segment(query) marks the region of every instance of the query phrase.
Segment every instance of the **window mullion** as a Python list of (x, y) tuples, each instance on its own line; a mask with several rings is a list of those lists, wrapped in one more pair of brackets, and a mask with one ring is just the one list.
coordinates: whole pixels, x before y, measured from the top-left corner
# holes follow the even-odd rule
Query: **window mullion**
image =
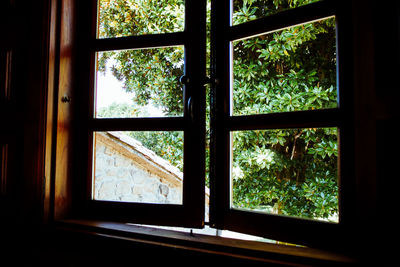
[(323, 110), (301, 111), (292, 112), (267, 114), (251, 115), (235, 116), (228, 118), (226, 126), (231, 130), (245, 130), (291, 128), (308, 128), (331, 127), (339, 126), (341, 122), (341, 111), (338, 109), (327, 109)]
[(212, 0), (211, 5), (211, 76), (217, 82), (212, 84), (211, 90), (210, 121), (210, 218), (210, 225), (215, 228), (224, 229), (224, 220), (225, 213), (229, 208), (229, 188), (225, 185), (229, 183), (229, 177), (227, 174), (229, 171), (229, 148), (230, 144), (229, 137), (229, 133), (224, 126), (230, 110), (229, 96), (230, 76), (230, 43), (228, 37), (228, 33), (231, 22), (230, 6), (231, 4), (229, 0), (222, 1)]
[(184, 88), (185, 121), (184, 172), (186, 176), (186, 180), (184, 184), (184, 192), (183, 199), (189, 209), (188, 213), (198, 223), (192, 227), (204, 227), (205, 195), (205, 89), (204, 84), (206, 69), (206, 1), (187, 0), (185, 3), (185, 33), (186, 37), (185, 50), (185, 74), (186, 78)]
[(127, 131), (131, 130), (140, 131), (177, 131), (184, 130), (185, 126), (185, 122), (184, 118), (178, 117), (176, 118), (170, 117), (166, 118), (119, 118), (99, 119), (95, 119), (91, 120), (89, 124), (89, 128), (94, 131)]
[(248, 38), (248, 37), (272, 32), (297, 25), (321, 19), (335, 15), (333, 1), (321, 1), (292, 9), (286, 10), (273, 15), (268, 16), (230, 27), (228, 35), (230, 40), (237, 40), (243, 38)]
[(132, 49), (155, 48), (182, 45), (186, 40), (186, 34), (183, 32), (176, 32), (174, 33), (156, 34), (148, 35), (144, 35), (124, 37), (113, 38), (99, 39), (93, 39), (91, 45), (92, 49), (98, 52), (102, 51), (117, 50)]

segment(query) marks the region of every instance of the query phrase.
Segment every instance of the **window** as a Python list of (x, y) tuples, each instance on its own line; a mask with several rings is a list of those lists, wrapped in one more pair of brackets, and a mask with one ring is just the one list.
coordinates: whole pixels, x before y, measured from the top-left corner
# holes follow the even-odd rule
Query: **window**
[[(342, 66), (337, 59), (337, 53), (341, 54), (336, 37), (340, 37), (339, 17), (332, 2), (323, 1), (269, 15), (265, 10), (268, 5), (262, 1), (249, 1), (256, 6), (251, 9), (243, 1), (233, 1), (234, 5), (230, 6), (228, 1), (221, 1), (213, 4), (214, 20), (213, 51), (215, 56), (214, 77), (218, 77), (218, 85), (214, 87), (215, 97), (211, 125), (213, 142), (211, 156), (214, 181), (211, 193), (211, 216), (215, 227), (287, 240), (296, 243), (311, 244), (320, 242), (318, 235), (324, 234), (332, 243), (345, 219), (343, 203), (345, 192), (340, 190), (347, 185), (349, 177), (347, 162), (343, 161), (344, 132), (348, 131), (345, 117), (348, 112), (344, 104), (349, 96), (341, 76)], [(309, 34), (301, 42), (298, 38), (303, 33)], [(322, 54), (328, 59), (323, 62), (318, 59)], [(329, 215), (322, 213), (331, 205)], [(322, 207), (309, 209), (310, 204)], [(319, 37), (316, 31), (325, 31)], [(330, 191), (323, 191), (323, 187), (329, 187)], [(247, 177), (247, 181), (243, 181), (242, 177)]]
[[(86, 34), (91, 37), (84, 53), (90, 56), (88, 71), (90, 93), (86, 103), (87, 121), (81, 123), (88, 126), (79, 130), (82, 135), (88, 134), (89, 155), (87, 192), (85, 197), (89, 207), (88, 211), (98, 216), (143, 223), (192, 227), (204, 227), (204, 170), (205, 94), (202, 83), (205, 75), (205, 3), (201, 1), (176, 1), (176, 6), (172, 6), (165, 1), (160, 3), (152, 1), (93, 1), (92, 15), (98, 19), (93, 21), (91, 29)], [(159, 198), (150, 192), (142, 193), (138, 184), (140, 172), (151, 172), (145, 165), (162, 164), (166, 174), (172, 176), (172, 170), (158, 159), (150, 159), (145, 147), (139, 144), (136, 153), (139, 170), (129, 163), (130, 167), (123, 168), (127, 175), (120, 176), (125, 178), (132, 176), (131, 180), (123, 179), (116, 184), (109, 185), (121, 191), (132, 190), (130, 197), (114, 198), (110, 195), (94, 192), (101, 186), (106, 187), (100, 167), (108, 158), (102, 146), (108, 137), (121, 140), (135, 139), (144, 144), (150, 142), (157, 146), (160, 154), (172, 152), (183, 155), (178, 164), (183, 175), (177, 178), (177, 185), (172, 189), (167, 187), (163, 174), (154, 179), (153, 188), (165, 198)], [(139, 88), (135, 96), (136, 100), (156, 105), (167, 99), (172, 103), (170, 110), (156, 114), (141, 112), (129, 112), (127, 116), (119, 116), (102, 113), (98, 107), (100, 98), (107, 97), (101, 78), (102, 71), (109, 67), (106, 62), (114, 62), (113, 72), (126, 78), (129, 71), (129, 78), (125, 80), (125, 87), (128, 83)], [(147, 23), (152, 20), (145, 17), (162, 16), (160, 20), (166, 22), (159, 25)], [(118, 22), (126, 24), (125, 31), (118, 31), (112, 24)], [(167, 200), (166, 196), (174, 189), (176, 197)], [(124, 13), (120, 10), (130, 10), (130, 13)], [(123, 61), (127, 66), (117, 65)], [(162, 77), (157, 75), (162, 68)], [(172, 145), (174, 139), (177, 143), (176, 147)], [(121, 171), (115, 168), (107, 171)], [(131, 184), (131, 189), (126, 188)]]
[[(202, 228), (206, 222), (212, 227), (306, 245), (326, 245), (326, 239), (335, 240), (348, 219), (351, 206), (351, 159), (344, 156), (346, 149), (351, 150), (350, 92), (345, 83), (344, 59), (337, 57), (346, 52), (342, 37), (341, 15), (334, 1), (307, 1), (276, 3), (272, 1), (211, 1), (211, 34), (210, 77), (206, 78), (206, 1), (173, 1), (176, 6), (150, 1), (93, 1), (90, 8), (82, 6), (82, 14), (91, 13), (90, 27), (79, 28), (81, 64), (79, 88), (88, 93), (81, 98), (79, 107), (81, 114), (78, 125), (79, 147), (87, 158), (79, 162), (87, 171), (80, 182), (85, 191), (81, 199), (86, 204), (81, 210), (86, 216), (136, 223)], [(118, 198), (95, 191), (105, 184), (99, 166), (108, 159), (101, 145), (108, 141), (104, 138), (111, 138), (114, 143), (124, 140), (143, 152), (142, 144), (153, 142), (159, 154), (177, 153), (181, 155), (173, 162), (183, 174), (176, 188), (179, 197), (169, 200), (139, 194), (125, 198)], [(98, 104), (101, 98), (107, 97), (100, 77), (110, 68), (128, 92), (133, 87), (136, 106), (114, 113), (108, 113)], [(210, 207), (209, 221), (205, 221), (205, 169), (209, 167)], [(210, 143), (209, 166), (206, 166), (206, 122), (210, 120)], [(210, 118), (206, 117), (206, 83), (211, 83), (210, 102)], [(166, 102), (164, 109), (155, 113), (138, 108), (148, 105), (160, 106)], [(155, 188), (166, 195), (167, 190), (160, 182)], [(145, 16), (158, 18), (152, 23), (146, 23)], [(133, 179), (122, 181), (125, 185), (135, 183)], [(125, 187), (112, 184), (116, 189), (123, 191)], [(136, 171), (128, 168), (121, 169), (126, 173)], [(323, 232), (325, 241), (320, 239)]]

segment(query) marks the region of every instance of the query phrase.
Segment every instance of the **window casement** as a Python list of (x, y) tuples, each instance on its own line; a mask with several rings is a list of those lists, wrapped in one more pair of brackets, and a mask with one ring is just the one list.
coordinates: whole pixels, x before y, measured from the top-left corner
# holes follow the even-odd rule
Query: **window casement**
[[(211, 223), (213, 227), (246, 233), (299, 244), (335, 246), (351, 217), (352, 179), (351, 147), (352, 125), (350, 100), (352, 93), (348, 85), (351, 80), (346, 71), (350, 64), (342, 55), (348, 54), (349, 43), (345, 43), (346, 33), (338, 4), (334, 1), (321, 1), (296, 8), (283, 11), (243, 23), (234, 22), (235, 6), (229, 1), (214, 1), (212, 8), (213, 20), (212, 49), (213, 57), (212, 74), (219, 82), (214, 87), (211, 120), (211, 173), (212, 179), (210, 213)], [(235, 196), (234, 187), (235, 141), (236, 136), (247, 132), (268, 135), (274, 131), (280, 131), (284, 134), (291, 132), (294, 136), (298, 136), (308, 129), (327, 131), (333, 130), (336, 134), (338, 146), (337, 171), (338, 190), (335, 194), (338, 199), (338, 217), (335, 222), (330, 222), (302, 217), (301, 214), (276, 214), (235, 206), (234, 201)], [(335, 31), (336, 82), (337, 90), (336, 103), (330, 107), (312, 108), (296, 107), (289, 111), (282, 111), (277, 108), (247, 114), (245, 108), (235, 108), (238, 86), (234, 79), (236, 45), (243, 40), (260, 37), (260, 40), (285, 29), (297, 31), (296, 27), (302, 26), (330, 19), (335, 21)], [(295, 139), (288, 154), (292, 160), (296, 143)], [(306, 162), (297, 169), (310, 167)], [(288, 194), (293, 183), (286, 188)], [(291, 180), (286, 177), (281, 180)], [(238, 154), (245, 153), (239, 150)], [(316, 56), (310, 53), (310, 57)]]
[[(205, 190), (204, 172), (205, 168), (205, 92), (204, 88), (205, 66), (205, 22), (206, 6), (204, 1), (186, 1), (184, 7), (184, 25), (183, 29), (166, 33), (153, 33), (132, 35), (119, 37), (111, 36), (101, 36), (99, 13), (100, 1), (87, 1), (92, 3), (91, 7), (82, 5), (81, 9), (91, 13), (92, 20), (86, 30), (79, 33), (85, 44), (80, 51), (86, 60), (84, 64), (88, 66), (80, 77), (82, 92), (87, 92), (86, 101), (82, 101), (82, 113), (88, 115), (80, 121), (79, 131), (80, 139), (88, 136), (87, 145), (82, 144), (78, 146), (89, 149), (83, 155), (90, 155), (87, 159), (87, 179), (86, 192), (82, 197), (86, 204), (83, 213), (96, 217), (138, 223), (189, 227), (200, 228), (204, 226), (204, 212)], [(179, 195), (179, 199), (174, 202), (169, 203), (136, 199), (132, 201), (108, 201), (97, 198), (93, 191), (96, 183), (96, 137), (103, 132), (118, 132), (140, 134), (175, 132), (183, 139), (183, 168), (183, 182)], [(101, 56), (107, 52), (149, 53), (155, 50), (171, 49), (183, 50), (183, 71), (180, 81), (174, 81), (175, 90), (180, 91), (183, 99), (177, 102), (182, 105), (182, 112), (170, 117), (152, 117), (139, 115), (131, 118), (101, 118), (96, 115), (96, 76)], [(149, 74), (139, 73), (144, 77)]]
[[(73, 206), (78, 215), (89, 218), (133, 223), (202, 228), (207, 223), (213, 228), (229, 230), (297, 244), (317, 246), (334, 246), (349, 223), (353, 205), (352, 128), (350, 75), (351, 63), (343, 55), (349, 55), (348, 34), (338, 1), (320, 1), (245, 22), (233, 23), (235, 0), (211, 1), (211, 40), (210, 77), (206, 77), (206, 9), (207, 1), (191, 0), (184, 1), (184, 26), (182, 30), (164, 33), (160, 32), (129, 36), (98, 36), (99, 0), (77, 2), (78, 16), (76, 42), (77, 62), (77, 92), (73, 99), (77, 108), (74, 114), (76, 119), (74, 160), (76, 177), (73, 181)], [(247, 132), (261, 132), (266, 136), (273, 131), (291, 132), (298, 131), (297, 136), (310, 129), (320, 129), (333, 132), (337, 140), (337, 161), (336, 165), (337, 189), (333, 194), (338, 200), (336, 222), (330, 222), (287, 214), (280, 214), (239, 207), (234, 201), (235, 196), (233, 175), (235, 136)], [(244, 40), (267, 36), (283, 30), (316, 22), (328, 20), (335, 25), (334, 40), (334, 69), (332, 73), (336, 80), (333, 90), (338, 92), (332, 104), (318, 108), (301, 108), (286, 111), (274, 110), (251, 113), (235, 111), (235, 89), (243, 85), (234, 85), (235, 45)], [(178, 132), (183, 136), (183, 183), (180, 200), (171, 204), (135, 201), (127, 202), (97, 199), (94, 194), (96, 163), (96, 135), (105, 132), (131, 132), (135, 133)], [(184, 63), (182, 79), (177, 85), (182, 87), (182, 114), (170, 117), (151, 117), (139, 116), (127, 118), (102, 118), (96, 115), (96, 77), (102, 53), (122, 51), (144, 52), (153, 49), (165, 49), (180, 46), (184, 51)], [(211, 82), (210, 103), (210, 205), (209, 222), (205, 222), (206, 116), (206, 95), (205, 84)], [(291, 158), (295, 153), (295, 144), (291, 144)]]

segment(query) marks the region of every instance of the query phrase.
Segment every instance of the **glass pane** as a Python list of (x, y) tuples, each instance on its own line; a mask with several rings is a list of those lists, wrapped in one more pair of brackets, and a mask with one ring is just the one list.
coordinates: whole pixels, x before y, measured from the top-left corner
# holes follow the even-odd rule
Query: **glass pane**
[(104, 38), (121, 37), (141, 35), (179, 32), (184, 30), (184, 0), (165, 1), (143, 0), (138, 1), (132, 0), (99, 0), (98, 29), (98, 38)]
[(184, 74), (184, 47), (182, 46), (160, 48), (98, 52), (97, 57), (96, 94), (96, 118), (117, 118), (140, 117), (158, 117), (183, 116), (183, 86), (178, 79)]
[(276, 32), (265, 34), (260, 36), (232, 42), (233, 54), (232, 112), (233, 115), (246, 115), (318, 109), (334, 108), (338, 106), (336, 79), (336, 48), (335, 17), (292, 27)]
[(124, 202), (167, 204), (182, 204), (183, 172), (183, 132), (163, 132), (143, 131), (141, 132), (95, 132), (94, 137), (93, 186), (93, 199)]
[(317, 2), (322, 0), (258, 0), (233, 0), (232, 5), (233, 12), (232, 17), (232, 24), (235, 25), (247, 22), (253, 20), (261, 18), (281, 12), (286, 10), (295, 8), (312, 3)]
[(304, 128), (302, 129), (286, 129), (239, 131), (232, 132), (232, 160), (231, 165), (232, 201), (231, 206), (234, 208), (267, 213), (338, 222), (338, 185), (337, 181), (338, 169), (338, 128)]

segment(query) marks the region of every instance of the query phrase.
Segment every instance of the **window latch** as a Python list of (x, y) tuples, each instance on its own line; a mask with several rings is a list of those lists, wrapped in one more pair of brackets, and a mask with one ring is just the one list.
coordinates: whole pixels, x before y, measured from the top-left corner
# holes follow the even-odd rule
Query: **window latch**
[[(192, 121), (194, 120), (193, 103), (191, 95), (189, 98), (188, 96), (186, 108), (187, 113)], [(189, 77), (185, 75), (182, 75), (179, 80), (181, 84), (188, 85), (190, 81)]]
[(187, 110), (191, 120), (193, 121), (194, 119), (194, 113), (193, 104), (192, 97), (189, 97), (187, 104)]
[(65, 94), (62, 98), (61, 96), (61, 102), (63, 103), (67, 103), (71, 102), (71, 97), (66, 95)]
[(182, 75), (179, 80), (182, 84), (186, 85), (189, 84), (189, 77), (185, 75)]
[(219, 79), (215, 78), (214, 77), (206, 76), (204, 81), (204, 85), (208, 84), (213, 85), (217, 85), (219, 83)]

